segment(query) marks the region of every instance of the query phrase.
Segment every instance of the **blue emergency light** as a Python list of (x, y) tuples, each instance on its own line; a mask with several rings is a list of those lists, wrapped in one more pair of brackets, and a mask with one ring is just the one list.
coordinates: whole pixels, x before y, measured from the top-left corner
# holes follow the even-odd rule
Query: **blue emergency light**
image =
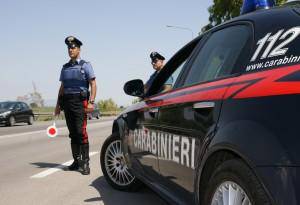
[(245, 14), (259, 9), (267, 9), (273, 7), (275, 5), (274, 0), (244, 0), (243, 5), (241, 9), (241, 14)]

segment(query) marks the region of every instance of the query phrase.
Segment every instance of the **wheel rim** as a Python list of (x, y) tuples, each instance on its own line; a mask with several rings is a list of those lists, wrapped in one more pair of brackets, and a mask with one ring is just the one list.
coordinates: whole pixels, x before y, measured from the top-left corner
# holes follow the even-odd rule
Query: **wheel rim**
[(33, 122), (33, 117), (31, 115), (29, 118), (29, 123), (32, 124)]
[(15, 123), (15, 118), (14, 117), (10, 117), (9, 119), (10, 125), (14, 125)]
[(129, 171), (124, 158), (123, 152), (121, 146), (121, 142), (120, 140), (116, 140), (111, 143), (107, 148), (105, 154), (105, 167), (108, 174), (111, 180), (115, 183), (120, 186), (125, 186), (130, 184), (135, 178)]
[(244, 190), (237, 184), (231, 181), (227, 181), (218, 186), (218, 188), (216, 189), (211, 202), (211, 205), (251, 205), (250, 199), (249, 198)]

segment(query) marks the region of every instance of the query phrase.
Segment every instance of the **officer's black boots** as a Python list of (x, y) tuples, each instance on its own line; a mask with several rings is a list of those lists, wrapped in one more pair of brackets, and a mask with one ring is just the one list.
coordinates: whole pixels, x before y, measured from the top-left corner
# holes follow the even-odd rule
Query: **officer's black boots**
[(75, 144), (71, 144), (71, 148), (74, 161), (73, 162), (69, 167), (68, 165), (68, 169), (72, 171), (80, 169), (79, 168), (79, 164), (80, 152), (79, 148), (80, 149), (79, 145)]
[(83, 144), (80, 149), (81, 151), (81, 157), (79, 165), (80, 165), (79, 170), (80, 171), (82, 175), (88, 175), (90, 174), (89, 161), (89, 144)]
[(74, 160), (74, 161), (68, 168), (68, 169), (73, 171), (76, 170), (80, 171), (82, 175), (88, 175), (90, 174), (89, 161), (89, 144), (78, 145), (76, 144), (71, 144), (72, 153)]

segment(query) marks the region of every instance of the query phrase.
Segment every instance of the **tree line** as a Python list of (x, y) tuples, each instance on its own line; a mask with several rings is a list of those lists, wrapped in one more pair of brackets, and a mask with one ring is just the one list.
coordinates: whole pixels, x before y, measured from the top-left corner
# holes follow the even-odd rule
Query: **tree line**
[[(242, 7), (243, 1), (244, 0), (213, 0), (213, 4), (208, 8), (209, 16), (209, 23), (201, 29), (202, 33), (212, 28), (213, 27), (218, 25), (230, 19), (240, 15), (240, 11)], [(287, 0), (276, 0), (276, 5), (281, 5), (287, 2)]]
[(100, 100), (97, 104), (100, 110), (100, 111), (104, 112), (108, 112), (119, 111), (123, 109), (122, 105), (120, 108), (115, 102), (114, 102), (112, 98), (111, 98), (104, 100)]

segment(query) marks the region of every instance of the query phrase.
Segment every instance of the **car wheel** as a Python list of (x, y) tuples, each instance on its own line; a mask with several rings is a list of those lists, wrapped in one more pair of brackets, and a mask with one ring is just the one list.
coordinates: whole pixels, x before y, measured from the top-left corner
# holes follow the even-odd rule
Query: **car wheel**
[(257, 204), (270, 205), (272, 204), (269, 199), (265, 191), (260, 183), (249, 167), (245, 165), (242, 161), (236, 159), (232, 159), (224, 162), (220, 165), (217, 168), (210, 177), (206, 187), (202, 199), (203, 204), (218, 205), (226, 204), (231, 205), (241, 205), (245, 204), (250, 205)]
[(10, 126), (14, 126), (16, 122), (14, 116), (10, 116), (9, 119), (8, 125)]
[(32, 125), (34, 121), (34, 119), (32, 115), (30, 116), (29, 116), (28, 120), (27, 124), (28, 122), (28, 125)]
[(102, 171), (105, 178), (110, 185), (114, 188), (118, 190), (125, 191), (134, 191), (140, 187), (141, 183), (130, 171), (126, 165), (122, 149), (121, 142), (120, 138), (116, 136), (111, 135), (111, 136), (107, 138), (103, 144), (101, 149), (100, 162)]

